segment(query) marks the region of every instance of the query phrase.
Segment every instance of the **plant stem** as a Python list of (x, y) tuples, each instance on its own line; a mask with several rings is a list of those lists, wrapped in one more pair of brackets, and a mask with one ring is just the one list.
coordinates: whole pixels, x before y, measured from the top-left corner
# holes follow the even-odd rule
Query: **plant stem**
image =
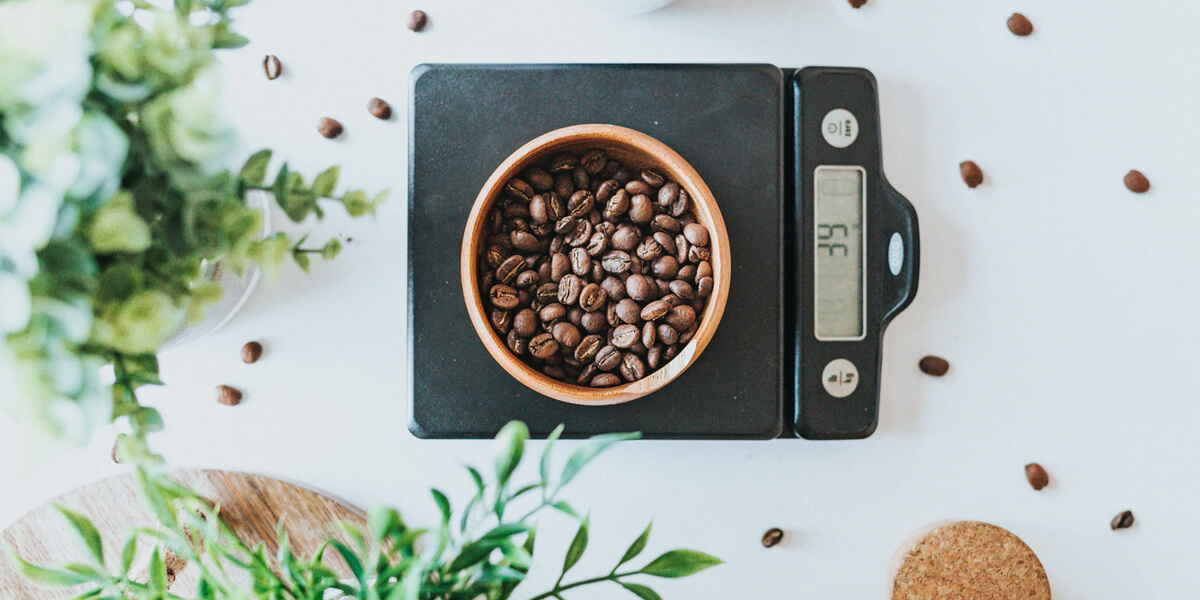
[(565, 586), (556, 584), (554, 589), (529, 599), (530, 600), (542, 600), (553, 597), (557, 598), (563, 592), (575, 588), (593, 584), (605, 581), (617, 581), (618, 579), (636, 574), (636, 572), (625, 572), (627, 573), (613, 574), (582, 580), (565, 585)]

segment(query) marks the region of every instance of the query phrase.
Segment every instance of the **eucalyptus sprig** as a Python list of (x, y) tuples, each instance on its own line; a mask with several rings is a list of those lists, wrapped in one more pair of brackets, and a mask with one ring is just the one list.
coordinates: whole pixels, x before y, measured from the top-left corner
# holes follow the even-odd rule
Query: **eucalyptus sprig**
[[(142, 498), (160, 526), (135, 530), (124, 545), (119, 562), (108, 561), (99, 532), (84, 515), (60, 506), (60, 510), (89, 550), (90, 562), (52, 567), (35, 566), (13, 554), (11, 559), (25, 577), (47, 586), (75, 588), (79, 598), (103, 600), (143, 600), (174, 598), (193, 600), (322, 600), (333, 597), (373, 600), (507, 600), (513, 596), (533, 565), (538, 515), (549, 509), (579, 516), (559, 495), (567, 484), (594, 458), (617, 442), (637, 438), (636, 433), (596, 436), (573, 452), (561, 469), (553, 469), (552, 449), (562, 430), (560, 426), (550, 437), (541, 458), (537, 480), (517, 488), (511, 480), (523, 458), (529, 432), (524, 424), (514, 421), (498, 433), (494, 474), (488, 479), (475, 467), (466, 467), (477, 491), (457, 516), (447, 495), (435, 489), (430, 491), (442, 517), (438, 525), (427, 529), (411, 528), (392, 507), (371, 511), (366, 530), (346, 524), (310, 557), (296, 556), (280, 526), (277, 552), (271, 558), (263, 545), (249, 548), (200, 496), (165, 476), (142, 467), (136, 471)], [(551, 590), (528, 597), (532, 600), (561, 599), (572, 589), (612, 581), (643, 600), (657, 600), (661, 597), (649, 586), (630, 580), (635, 577), (684, 578), (722, 563), (719, 559), (694, 550), (669, 550), (638, 569), (623, 567), (640, 556), (649, 543), (650, 526), (636, 539), (609, 573), (564, 584), (565, 575), (578, 563), (588, 546), (589, 518), (583, 517), (565, 556), (561, 575)], [(199, 582), (194, 592), (169, 589), (168, 556), (195, 566)], [(332, 552), (348, 565), (350, 578), (343, 578), (325, 559)], [(535, 499), (533, 508), (516, 519), (508, 508), (525, 499)], [(149, 539), (149, 567), (138, 570), (133, 560)]]

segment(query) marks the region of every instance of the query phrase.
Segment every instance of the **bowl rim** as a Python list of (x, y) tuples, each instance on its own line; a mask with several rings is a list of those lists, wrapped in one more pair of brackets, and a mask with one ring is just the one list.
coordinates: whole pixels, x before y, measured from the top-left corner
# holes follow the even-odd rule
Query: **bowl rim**
[[(542, 395), (571, 404), (593, 406), (613, 405), (631, 401), (657, 391), (682, 374), (702, 353), (718, 327), (727, 302), (731, 272), (730, 249), (728, 235), (716, 198), (697, 171), (680, 155), (660, 140), (637, 130), (615, 125), (591, 123), (568, 126), (550, 131), (531, 140), (506, 157), (483, 184), (471, 209), (464, 231), (460, 261), (460, 281), (468, 313), (476, 333), (493, 359), (511, 376), (530, 389)], [(642, 379), (610, 387), (596, 388), (567, 383), (551, 378), (530, 366), (513, 354), (492, 326), (477, 286), (477, 255), (483, 238), (479, 234), (485, 224), (486, 210), (500, 196), (502, 184), (526, 169), (532, 157), (538, 157), (562, 148), (592, 142), (601, 147), (619, 147), (644, 156), (661, 167), (691, 195), (698, 219), (710, 227), (712, 256), (710, 260), (714, 273), (714, 292), (699, 318), (701, 324), (693, 338), (674, 358)]]

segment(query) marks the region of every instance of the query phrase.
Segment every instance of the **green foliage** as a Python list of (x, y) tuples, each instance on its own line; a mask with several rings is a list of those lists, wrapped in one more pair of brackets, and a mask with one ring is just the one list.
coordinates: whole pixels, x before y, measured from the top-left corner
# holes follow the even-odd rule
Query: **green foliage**
[[(157, 413), (139, 404), (136, 391), (143, 385), (160, 385), (155, 353), (182, 325), (199, 321), (222, 293), (220, 286), (203, 278), (204, 266), (216, 264), (238, 273), (254, 265), (273, 277), (289, 255), (302, 270), (310, 270), (313, 254), (332, 261), (343, 249), (336, 238), (310, 249), (281, 232), (261, 240), (262, 212), (247, 203), (248, 194), (267, 191), (293, 222), (324, 217), (323, 205), (342, 205), (351, 216), (372, 215), (387, 192), (371, 197), (359, 189), (338, 193), (339, 167), (324, 170), (308, 184), (304, 175), (282, 164), (270, 178), (271, 150), (258, 151), (236, 172), (226, 169), (237, 153), (236, 133), (221, 111), (217, 49), (241, 47), (247, 40), (234, 31), (230, 10), (249, 0), (176, 0), (172, 7), (138, 0), (5, 0), (0, 32), (33, 32), (55, 44), (23, 44), (21, 36), (0, 36), (0, 241), (0, 393), (19, 400), (12, 408), (30, 428), (81, 443), (96, 425), (123, 420), (129, 431), (118, 440), (117, 453), (126, 461), (155, 461), (145, 436), (163, 426)], [(112, 388), (101, 383), (96, 371), (105, 363), (113, 364), (117, 381)]]
[[(512, 492), (510, 479), (523, 458), (528, 430), (522, 423), (509, 424), (497, 438), (497, 477), (489, 482), (473, 467), (467, 467), (478, 492), (456, 521), (448, 497), (436, 489), (431, 492), (442, 516), (437, 529), (411, 529), (395, 508), (379, 508), (369, 514), (367, 532), (350, 525), (343, 528), (341, 537), (332, 537), (312, 556), (296, 556), (280, 525), (278, 537), (277, 567), (273, 567), (262, 548), (248, 548), (201, 497), (164, 476), (142, 467), (137, 472), (141, 498), (159, 522), (157, 528), (136, 530), (125, 544), (120, 567), (109, 571), (104, 566), (99, 536), (84, 516), (59, 507), (96, 558), (98, 567), (75, 564), (53, 569), (32, 565), (14, 555), (14, 563), (25, 577), (49, 587), (81, 586), (85, 597), (144, 600), (171, 598), (223, 600), (320, 600), (345, 597), (366, 600), (503, 600), (511, 597), (526, 576), (534, 559), (537, 517), (554, 503), (564, 484), (545, 476)], [(612, 581), (643, 600), (660, 599), (653, 589), (628, 579), (636, 576), (685, 577), (721, 563), (717, 559), (697, 551), (679, 550), (667, 552), (639, 570), (604, 575), (564, 584), (561, 576), (552, 589), (531, 599), (562, 598), (571, 589)], [(167, 590), (164, 554), (168, 549), (194, 565), (200, 579), (196, 593), (185, 597), (180, 590)], [(564, 559), (563, 575), (577, 564), (587, 547), (589, 521), (584, 518)], [(134, 579), (134, 561), (139, 535), (153, 540), (147, 580)], [(619, 439), (633, 439), (636, 435), (596, 437), (582, 446), (586, 460), (575, 466), (576, 472)], [(352, 579), (344, 580), (324, 559), (330, 551), (348, 564)], [(648, 542), (649, 527), (626, 552), (617, 568), (636, 557)], [(529, 508), (519, 519), (506, 518), (495, 507), (517, 502)], [(546, 444), (541, 463), (550, 463), (553, 444)], [(543, 491), (542, 497), (520, 493), (526, 489)]]

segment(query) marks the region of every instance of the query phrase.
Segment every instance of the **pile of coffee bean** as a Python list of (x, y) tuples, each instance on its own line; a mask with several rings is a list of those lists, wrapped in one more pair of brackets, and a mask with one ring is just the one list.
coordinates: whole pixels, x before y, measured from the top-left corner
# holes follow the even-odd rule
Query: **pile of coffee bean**
[(690, 196), (680, 185), (654, 170), (633, 171), (596, 148), (580, 156), (562, 153), (506, 182), (503, 195), (487, 213), (489, 234), (479, 257), (480, 291), (492, 325), (513, 353), (551, 378), (583, 386), (607, 387), (638, 380), (667, 363), (695, 336), (706, 302), (714, 292), (714, 274), (710, 259), (710, 233), (695, 217)]

